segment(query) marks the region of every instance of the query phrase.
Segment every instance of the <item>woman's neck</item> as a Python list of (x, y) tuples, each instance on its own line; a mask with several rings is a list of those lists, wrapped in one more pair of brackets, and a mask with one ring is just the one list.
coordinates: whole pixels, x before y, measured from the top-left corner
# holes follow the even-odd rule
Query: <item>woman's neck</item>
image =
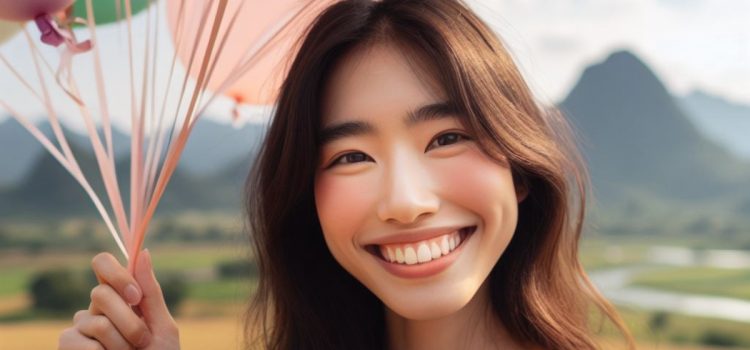
[(386, 322), (389, 350), (417, 350), (428, 349), (432, 350), (449, 349), (521, 349), (520, 345), (510, 337), (505, 328), (491, 309), (488, 284), (485, 282), (466, 306), (454, 313), (441, 318), (428, 320), (412, 320), (404, 318), (386, 307)]

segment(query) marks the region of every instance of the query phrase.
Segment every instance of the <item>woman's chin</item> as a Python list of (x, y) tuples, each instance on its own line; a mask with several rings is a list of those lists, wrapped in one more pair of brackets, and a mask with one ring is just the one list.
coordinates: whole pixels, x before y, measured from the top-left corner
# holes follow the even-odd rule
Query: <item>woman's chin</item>
[(386, 306), (394, 313), (404, 318), (411, 320), (430, 320), (445, 317), (457, 312), (467, 305), (472, 298), (473, 293), (461, 293), (454, 290), (446, 293), (431, 293), (427, 295), (417, 295), (413, 298), (406, 295), (394, 296), (385, 301)]

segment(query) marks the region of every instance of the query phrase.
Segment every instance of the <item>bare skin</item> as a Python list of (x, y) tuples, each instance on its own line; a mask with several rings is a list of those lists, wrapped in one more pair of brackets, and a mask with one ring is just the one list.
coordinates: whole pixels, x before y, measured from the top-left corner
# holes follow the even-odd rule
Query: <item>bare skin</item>
[(490, 310), (487, 285), (485, 282), (470, 302), (463, 308), (457, 312), (442, 318), (422, 321), (408, 320), (386, 308), (386, 321), (389, 335), (389, 350), (450, 349), (480, 349), (484, 350), (499, 349), (507, 350), (524, 349), (521, 345), (517, 343), (506, 333), (504, 328)]
[(91, 291), (91, 303), (88, 309), (79, 311), (74, 315), (74, 325), (62, 332), (59, 339), (58, 350), (103, 349), (109, 350), (132, 349), (176, 350), (180, 348), (177, 325), (168, 310), (160, 287), (154, 275), (150, 254), (147, 250), (138, 255), (135, 276), (131, 276), (125, 267), (120, 264), (115, 257), (108, 253), (99, 253), (92, 261), (92, 267), (100, 283)]
[[(511, 336), (492, 310), (487, 278), (513, 236), (516, 225), (518, 203), (525, 198), (527, 190), (514, 185), (509, 165), (490, 158), (478, 146), (455, 113), (410, 124), (403, 119), (418, 108), (447, 100), (447, 94), (437, 82), (416, 68), (396, 46), (384, 43), (358, 51), (346, 58), (333, 74), (327, 89), (322, 123), (324, 127), (354, 123), (367, 124), (372, 131), (350, 134), (322, 146), (322, 165), (316, 179), (316, 206), (328, 247), (337, 261), (385, 303), (387, 343), (390, 350), (505, 349), (530, 349)], [(457, 226), (478, 226), (452, 265), (441, 272), (427, 277), (409, 278), (390, 273), (366, 248), (368, 242), (409, 229), (440, 226), (447, 223)], [(453, 134), (469, 136), (439, 143), (441, 136)]]
[(448, 349), (511, 350), (530, 349), (516, 342), (506, 331), (504, 327), (493, 313), (489, 304), (488, 285), (484, 283), (475, 296), (466, 306), (457, 312), (442, 318), (419, 321), (406, 319), (386, 307), (386, 320), (389, 346), (390, 350), (415, 350), (428, 349), (433, 350)]

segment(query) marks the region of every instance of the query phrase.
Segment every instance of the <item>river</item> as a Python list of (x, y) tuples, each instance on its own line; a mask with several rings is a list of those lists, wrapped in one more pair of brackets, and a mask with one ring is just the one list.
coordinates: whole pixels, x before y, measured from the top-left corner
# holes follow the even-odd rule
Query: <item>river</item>
[[(696, 316), (717, 318), (750, 323), (750, 301), (739, 299), (663, 291), (658, 289), (630, 286), (634, 275), (655, 267), (646, 265), (625, 267), (594, 271), (589, 273), (591, 280), (609, 300), (616, 304), (651, 310), (657, 310)], [(648, 262), (660, 265), (697, 266), (705, 266), (721, 268), (750, 268), (750, 254), (742, 251), (694, 251), (688, 248), (676, 247), (652, 247), (648, 254)]]

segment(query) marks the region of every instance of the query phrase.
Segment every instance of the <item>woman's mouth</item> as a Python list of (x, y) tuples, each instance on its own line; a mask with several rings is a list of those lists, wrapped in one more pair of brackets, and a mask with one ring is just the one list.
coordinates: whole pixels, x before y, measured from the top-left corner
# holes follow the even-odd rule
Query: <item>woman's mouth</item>
[(392, 264), (407, 265), (418, 265), (428, 263), (435, 260), (438, 260), (454, 251), (466, 241), (476, 230), (476, 226), (469, 226), (459, 230), (426, 240), (407, 243), (380, 245), (372, 245), (365, 247), (368, 251), (380, 259)]

